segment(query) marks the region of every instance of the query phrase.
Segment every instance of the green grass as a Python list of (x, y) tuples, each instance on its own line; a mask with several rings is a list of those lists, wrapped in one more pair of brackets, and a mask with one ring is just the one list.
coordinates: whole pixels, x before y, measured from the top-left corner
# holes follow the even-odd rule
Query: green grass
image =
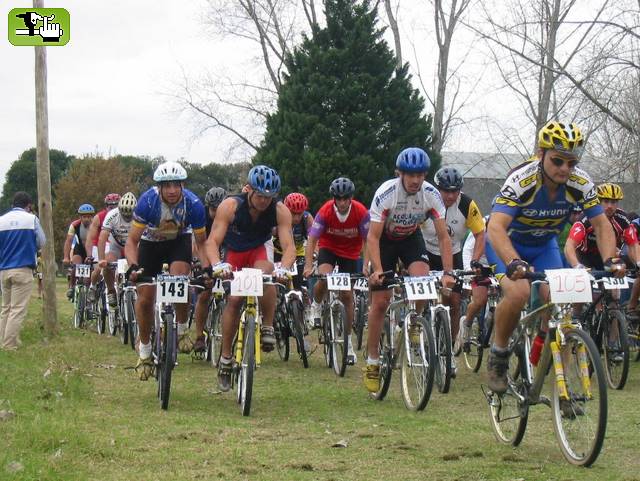
[[(192, 479), (257, 480), (341, 480), (382, 479), (423, 480), (544, 479), (565, 480), (640, 479), (640, 408), (640, 363), (634, 363), (624, 392), (609, 392), (610, 411), (606, 442), (600, 457), (591, 469), (577, 468), (567, 465), (556, 444), (549, 409), (543, 406), (532, 407), (527, 433), (519, 449), (496, 443), (479, 383), (485, 382), (484, 365), (480, 376), (461, 369), (449, 395), (433, 394), (425, 412), (413, 414), (404, 408), (395, 376), (388, 398), (382, 402), (369, 400), (361, 383), (361, 365), (349, 368), (345, 379), (339, 379), (323, 365), (319, 350), (311, 356), (311, 368), (304, 370), (297, 358), (283, 364), (275, 353), (267, 356), (257, 373), (251, 417), (242, 417), (233, 393), (217, 394), (215, 372), (210, 366), (181, 355), (174, 379), (168, 412), (160, 410), (155, 382), (139, 382), (129, 367), (136, 363), (135, 353), (116, 338), (71, 329), (71, 305), (63, 299), (64, 287), (59, 284), (59, 336), (46, 343), (37, 324), (42, 302), (33, 298), (22, 337), (25, 345), (17, 352), (0, 352), (0, 409), (12, 409), (17, 417), (0, 423), (0, 480), (188, 480)], [(12, 474), (6, 469), (13, 462), (21, 463), (23, 470)], [(332, 444), (346, 439), (347, 448), (332, 448)]]

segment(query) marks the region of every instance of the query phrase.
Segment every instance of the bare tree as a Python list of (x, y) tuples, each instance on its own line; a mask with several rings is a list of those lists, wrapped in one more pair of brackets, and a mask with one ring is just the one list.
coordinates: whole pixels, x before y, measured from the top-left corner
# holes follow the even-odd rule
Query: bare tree
[(403, 66), (402, 49), (400, 33), (398, 24), (397, 20), (398, 14), (399, 0), (394, 11), (391, 0), (384, 0), (385, 9), (389, 23), (390, 28), (392, 32), (394, 40), (394, 45), (397, 62), (397, 69), (401, 69)]

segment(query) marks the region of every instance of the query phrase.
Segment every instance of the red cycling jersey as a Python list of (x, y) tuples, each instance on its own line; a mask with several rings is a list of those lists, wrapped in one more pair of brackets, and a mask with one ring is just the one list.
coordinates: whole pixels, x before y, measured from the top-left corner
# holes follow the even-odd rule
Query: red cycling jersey
[(98, 216), (99, 222), (98, 232), (93, 240), (93, 246), (97, 247), (100, 233), (102, 229), (102, 228), (105, 218), (109, 211), (107, 209), (103, 209), (96, 214)]
[[(586, 217), (575, 223), (570, 230), (569, 236), (576, 244), (577, 251), (589, 254), (598, 254), (598, 249), (594, 229), (590, 222)], [(634, 245), (638, 243), (638, 239), (636, 230), (627, 217), (626, 213), (620, 209), (617, 209), (612, 217), (609, 219), (614, 230), (617, 248), (621, 248), (623, 243), (627, 245)]]
[(338, 256), (347, 259), (358, 259), (361, 251), (363, 243), (367, 236), (369, 224), (369, 213), (366, 206), (353, 199), (347, 217), (342, 222), (338, 216), (334, 204), (334, 200), (329, 200), (322, 206), (316, 215), (309, 236), (319, 238), (319, 248), (326, 248)]

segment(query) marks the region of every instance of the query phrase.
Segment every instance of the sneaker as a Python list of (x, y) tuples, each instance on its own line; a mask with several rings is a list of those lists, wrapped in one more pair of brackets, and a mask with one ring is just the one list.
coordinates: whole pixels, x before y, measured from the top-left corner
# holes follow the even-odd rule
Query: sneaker
[(310, 307), (310, 327), (314, 329), (320, 328), (321, 322), (322, 309), (322, 305), (318, 303), (317, 304), (314, 299)]
[(198, 353), (205, 352), (207, 347), (206, 345), (206, 341), (204, 336), (199, 336), (193, 344), (193, 351)]
[(273, 326), (262, 326), (261, 331), (261, 338), (262, 350), (266, 352), (271, 352), (275, 348), (276, 342), (275, 332)]
[(112, 309), (116, 309), (117, 307), (117, 298), (115, 293), (110, 293), (108, 294), (107, 295), (107, 301), (109, 305)]
[(355, 365), (357, 362), (357, 356), (354, 350), (352, 340), (350, 335), (348, 338), (348, 344), (347, 363), (350, 365)]
[(380, 366), (377, 364), (368, 364), (364, 370), (363, 382), (365, 386), (370, 393), (375, 393), (379, 391), (380, 387)]
[(190, 339), (189, 334), (186, 332), (178, 336), (178, 348), (180, 353), (187, 354), (191, 352), (193, 348), (194, 344), (192, 340)]
[(489, 354), (487, 367), (488, 375), (488, 386), (490, 390), (497, 394), (504, 394), (507, 390), (508, 386), (507, 373), (509, 366), (509, 353), (495, 353), (492, 348)]
[(218, 383), (220, 391), (224, 392), (228, 392), (231, 388), (231, 384), (233, 369), (233, 364), (231, 359), (226, 359), (221, 356), (218, 368)]
[(584, 410), (581, 405), (574, 401), (569, 400), (565, 399), (560, 399), (560, 409), (562, 417), (566, 419), (575, 419), (576, 416), (580, 416), (584, 415)]
[(155, 367), (151, 356), (143, 359), (139, 358), (137, 364), (135, 368), (136, 372), (139, 372), (139, 379), (144, 382), (154, 375)]
[(95, 286), (93, 286), (89, 288), (87, 294), (87, 302), (92, 304), (93, 303), (95, 302), (96, 293), (96, 289)]

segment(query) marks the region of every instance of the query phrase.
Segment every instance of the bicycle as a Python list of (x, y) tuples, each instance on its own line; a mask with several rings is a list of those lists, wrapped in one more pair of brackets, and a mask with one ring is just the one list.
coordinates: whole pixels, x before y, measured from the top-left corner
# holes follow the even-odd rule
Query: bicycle
[(356, 335), (356, 349), (361, 351), (363, 340), (364, 330), (366, 329), (368, 321), (368, 282), (366, 278), (360, 278), (355, 281), (353, 286), (354, 296), (354, 324), (353, 329)]
[(416, 277), (397, 277), (384, 280), (384, 287), (395, 289), (395, 298), (391, 301), (386, 311), (380, 341), (380, 389), (371, 396), (380, 401), (384, 399), (390, 386), (393, 369), (401, 369), (401, 390), (404, 403), (407, 409), (415, 411), (424, 410), (430, 398), (435, 376), (436, 354), (432, 330), (425, 318), (418, 313), (415, 306), (415, 301), (425, 299), (430, 290), (435, 290), (435, 284), (430, 278)]
[(83, 328), (85, 323), (86, 298), (87, 290), (87, 281), (90, 277), (91, 271), (91, 265), (85, 264), (76, 264), (75, 266), (71, 266), (70, 269), (75, 269), (75, 283), (73, 287), (73, 300), (74, 304), (73, 325), (76, 329)]
[[(529, 304), (522, 313), (520, 321), (510, 339), (508, 347), (511, 354), (510, 367), (507, 374), (508, 388), (504, 394), (497, 394), (483, 388), (489, 407), (492, 427), (498, 441), (515, 446), (519, 445), (525, 433), (530, 406), (542, 403), (551, 408), (555, 435), (564, 457), (573, 465), (590, 466), (597, 458), (603, 445), (607, 420), (607, 391), (604, 371), (597, 348), (591, 338), (572, 317), (572, 303), (585, 302), (591, 299), (590, 279), (586, 272), (575, 269), (557, 269), (541, 273), (535, 272), (527, 273), (526, 278), (532, 281), (531, 295)], [(540, 313), (552, 309), (549, 327), (535, 373), (529, 359), (530, 349), (529, 332), (537, 332)], [(538, 288), (541, 283), (549, 283), (552, 300), (541, 305), (536, 299)], [(541, 394), (545, 378), (550, 370), (554, 378), (551, 401)], [(611, 276), (605, 272), (591, 272), (596, 277)]]
[(308, 360), (304, 337), (307, 333), (306, 327), (304, 321), (304, 311), (303, 296), (302, 292), (293, 289), (289, 290), (282, 287), (278, 287), (278, 302), (276, 308), (274, 320), (274, 327), (276, 339), (276, 345), (280, 358), (284, 361), (288, 361), (290, 352), (290, 337), (294, 337), (297, 351), (305, 369), (309, 367)]
[(222, 313), (226, 304), (225, 295), (225, 291), (222, 283), (222, 279), (217, 278), (213, 280), (212, 295), (208, 306), (207, 317), (205, 321), (204, 330), (206, 338), (206, 360), (211, 363), (212, 367), (217, 368), (221, 354), (222, 338)]
[[(116, 270), (115, 283), (116, 307), (114, 308), (108, 303), (108, 289), (104, 289), (103, 294), (104, 298), (103, 303), (106, 309), (106, 315), (108, 331), (111, 336), (117, 336), (118, 331), (123, 332), (123, 328), (121, 319), (122, 315), (122, 311), (118, 307), (120, 304), (120, 298), (122, 294), (122, 289), (124, 281), (124, 275), (126, 271), (126, 261), (124, 262), (111, 262), (107, 264), (106, 269), (112, 269)], [(124, 341), (122, 342), (125, 344), (128, 342)], [(122, 339), (123, 334), (121, 334)]]
[(364, 278), (362, 274), (335, 273), (314, 275), (309, 278), (326, 281), (330, 299), (322, 301), (321, 318), (321, 324), (319, 332), (319, 344), (323, 345), (325, 362), (328, 368), (332, 368), (337, 376), (344, 377), (348, 364), (354, 364), (348, 360), (348, 345), (350, 335), (347, 330), (347, 320), (346, 309), (339, 297), (339, 291), (351, 290), (351, 279)]
[(626, 279), (604, 278), (594, 281), (595, 288), (601, 283), (603, 289), (593, 289), (594, 300), (580, 318), (585, 329), (591, 336), (602, 355), (608, 385), (613, 389), (620, 390), (624, 388), (628, 377), (630, 352), (626, 319), (617, 301), (612, 294), (613, 290), (628, 288)]
[(122, 322), (121, 335), (121, 340), (124, 345), (130, 344), (132, 349), (135, 350), (138, 331), (137, 321), (135, 313), (135, 306), (137, 298), (137, 292), (135, 284), (126, 281), (126, 279), (122, 279), (122, 282), (119, 282), (118, 287), (119, 292), (118, 295), (120, 318)]

